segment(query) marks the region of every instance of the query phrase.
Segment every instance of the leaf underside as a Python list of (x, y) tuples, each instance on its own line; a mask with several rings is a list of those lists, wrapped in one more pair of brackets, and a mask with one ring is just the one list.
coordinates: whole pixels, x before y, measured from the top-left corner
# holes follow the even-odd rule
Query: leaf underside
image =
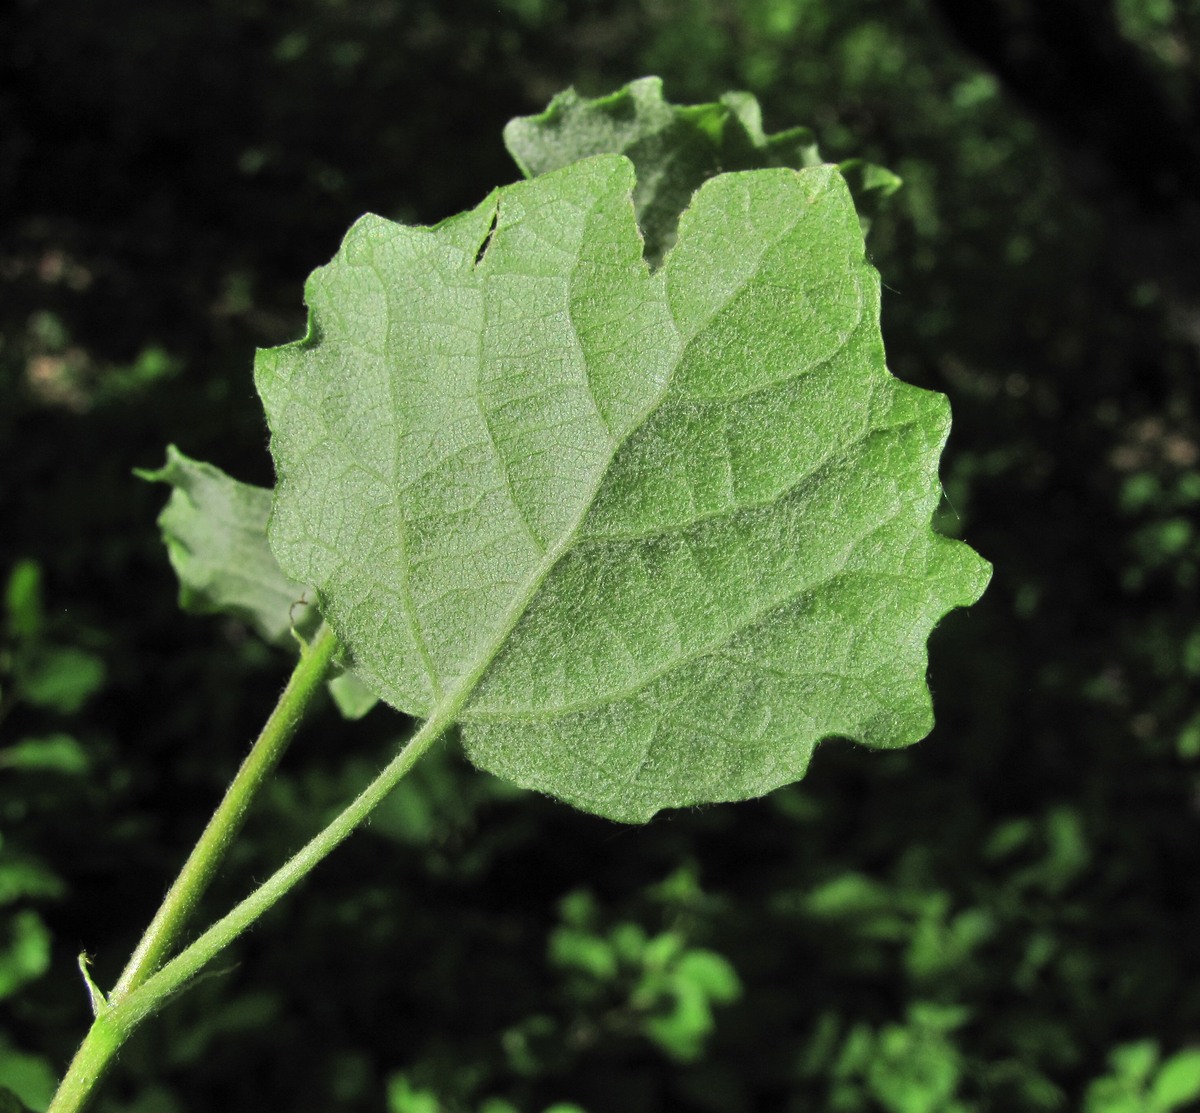
[(295, 646), (292, 630), (307, 636), (321, 621), (313, 605), (314, 591), (284, 576), (266, 540), (266, 525), (271, 511), (272, 491), (235, 480), (215, 466), (190, 458), (173, 445), (167, 448), (167, 460), (161, 469), (137, 471), (140, 478), (169, 485), (173, 491), (157, 522), (179, 581), (181, 609), (196, 614), (228, 613), (249, 624), (264, 641), (283, 647)]
[[(293, 652), (300, 650), (297, 636), (308, 638), (322, 621), (315, 605), (315, 591), (285, 576), (267, 542), (267, 525), (272, 503), (272, 491), (235, 480), (216, 466), (192, 459), (172, 445), (167, 448), (167, 461), (161, 469), (136, 471), (140, 478), (169, 485), (173, 491), (157, 522), (180, 586), (180, 607), (193, 614), (229, 614), (247, 623), (262, 640)], [(342, 673), (329, 681), (329, 692), (345, 719), (361, 719), (377, 701), (350, 673)]]
[(803, 126), (768, 135), (763, 129), (761, 109), (755, 96), (745, 92), (726, 92), (717, 103), (685, 106), (673, 105), (664, 98), (661, 78), (646, 76), (606, 96), (586, 99), (570, 88), (556, 96), (542, 114), (512, 119), (504, 129), (504, 141), (513, 158), (528, 178), (544, 174), (600, 153), (623, 154), (634, 164), (636, 179), (633, 195), (636, 214), (645, 242), (644, 255), (656, 267), (675, 240), (677, 223), (696, 188), (718, 173), (769, 167), (804, 168), (822, 163), (813, 132)]
[(350, 230), (336, 259), (309, 278), (310, 329), (304, 341), (260, 353), (256, 368), (280, 478), (269, 538), (285, 574), (320, 591), (322, 611), (348, 649), (356, 674), (396, 709), (460, 727), (467, 754), (480, 767), (609, 818), (638, 823), (663, 808), (757, 796), (802, 776), (818, 740), (839, 734), (879, 748), (905, 745), (925, 736), (933, 722), (925, 680), (927, 635), (942, 615), (979, 597), (990, 569), (969, 547), (933, 534), (929, 522), (940, 493), (936, 465), (950, 422), (944, 397), (898, 382), (886, 369), (878, 324), (879, 288), (844, 181), (833, 167), (723, 174), (704, 183), (679, 223), (678, 242), (657, 271), (648, 270), (635, 220), (633, 167), (623, 156), (600, 156), (495, 192), (474, 210), (427, 229), (365, 217)]
[[(598, 154), (623, 154), (635, 165), (636, 183), (633, 194), (636, 216), (645, 241), (644, 255), (655, 268), (675, 241), (678, 219), (703, 181), (720, 173), (772, 167), (805, 168), (824, 163), (813, 131), (803, 126), (768, 134), (764, 129), (760, 104), (752, 94), (742, 91), (727, 92), (716, 102), (694, 105), (675, 105), (665, 99), (661, 78), (646, 77), (631, 82), (611, 94), (587, 99), (571, 88), (557, 95), (541, 114), (511, 120), (503, 132), (509, 152), (527, 177), (534, 177)], [(850, 185), (864, 231), (869, 227), (871, 217), (901, 185), (901, 179), (888, 169), (854, 157), (837, 164)]]

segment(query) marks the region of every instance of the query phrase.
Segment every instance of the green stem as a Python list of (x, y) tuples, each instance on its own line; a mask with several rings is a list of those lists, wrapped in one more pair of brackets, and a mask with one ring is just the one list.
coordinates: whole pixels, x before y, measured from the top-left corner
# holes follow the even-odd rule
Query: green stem
[(48, 1108), (46, 1113), (76, 1113), (84, 1108), (128, 1035), (115, 1021), (111, 1011), (106, 1011), (97, 1016), (71, 1063)]
[(354, 831), (453, 722), (458, 709), (457, 704), (428, 719), (400, 751), (345, 809), (268, 879), (130, 995), (121, 1005), (124, 1023), (133, 1026), (158, 1010), (172, 994), (181, 988), (227, 945), (256, 921)]
[(309, 645), (303, 648), (299, 661), (270, 716), (130, 958), (109, 996), (110, 1007), (117, 1005), (159, 968), (210, 882), (241, 827), (253, 797), (276, 766), (328, 672), (339, 643), (329, 627), (322, 625)]
[(132, 955), (126, 967), (76, 1053), (50, 1105), (47, 1113), (76, 1113), (83, 1109), (111, 1062), (142, 1014), (123, 1005), (154, 973), (176, 941), (241, 826), (253, 797), (277, 764), (327, 674), (339, 643), (329, 628), (322, 626), (302, 654), (272, 713)]
[(47, 1113), (80, 1113), (109, 1062), (129, 1034), (197, 974), (218, 953), (259, 918), (353, 832), (455, 720), (462, 699), (448, 701), (441, 712), (433, 715), (356, 799), (265, 882), (170, 961), (98, 1017), (73, 1060)]

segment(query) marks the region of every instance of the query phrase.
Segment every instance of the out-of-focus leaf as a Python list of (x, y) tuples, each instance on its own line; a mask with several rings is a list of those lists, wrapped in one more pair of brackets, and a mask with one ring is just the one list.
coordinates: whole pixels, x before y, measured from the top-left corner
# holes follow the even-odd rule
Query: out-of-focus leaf
[(414, 1087), (404, 1075), (395, 1075), (389, 1081), (387, 1091), (387, 1103), (388, 1113), (441, 1113), (442, 1106), (434, 1092)]
[(14, 1097), (24, 1108), (39, 1113), (48, 1106), (55, 1086), (55, 1073), (47, 1060), (40, 1056), (20, 1051), (12, 1045), (4, 1034), (0, 1032), (0, 1079), (9, 1096), (9, 1104)]
[(0, 1113), (34, 1113), (20, 1099), (13, 1091), (4, 1086), (0, 1086)]
[(618, 958), (612, 947), (606, 940), (589, 932), (562, 926), (550, 938), (549, 956), (552, 963), (559, 967), (580, 970), (600, 981), (610, 981), (618, 975)]
[(732, 1002), (740, 996), (742, 987), (736, 972), (726, 958), (712, 951), (697, 948), (687, 951), (681, 958), (677, 966), (678, 976), (699, 986), (710, 999), (722, 1003)]
[(505, 1100), (498, 1098), (488, 1098), (479, 1107), (477, 1113), (520, 1113), (516, 1106)]
[(50, 963), (51, 936), (39, 915), (31, 909), (25, 909), (14, 914), (0, 934), (0, 1000), (10, 997), (27, 983), (36, 979), (46, 972)]
[(1181, 1108), (1200, 1099), (1200, 1050), (1187, 1050), (1175, 1054), (1163, 1064), (1151, 1088), (1150, 1097), (1155, 1113), (1167, 1113)]
[(88, 755), (80, 743), (73, 737), (63, 734), (56, 734), (42, 738), (27, 738), (0, 750), (0, 768), (77, 774), (86, 772), (89, 762)]
[(39, 565), (34, 561), (26, 559), (17, 562), (10, 573), (5, 592), (5, 603), (8, 633), (13, 640), (35, 640), (41, 632), (43, 613), (41, 598), (41, 573)]
[(32, 705), (68, 715), (76, 713), (104, 683), (106, 672), (103, 660), (95, 654), (73, 647), (53, 647), (43, 646), (21, 658), (17, 672), (17, 689), (22, 700)]
[(51, 871), (36, 859), (19, 855), (6, 850), (0, 839), (0, 905), (11, 903), (21, 898), (34, 897), (52, 898), (62, 895), (64, 888), (62, 881)]

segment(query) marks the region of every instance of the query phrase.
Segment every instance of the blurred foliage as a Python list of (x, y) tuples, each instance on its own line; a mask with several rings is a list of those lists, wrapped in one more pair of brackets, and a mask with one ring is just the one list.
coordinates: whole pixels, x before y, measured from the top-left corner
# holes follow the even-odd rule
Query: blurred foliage
[[(87, 950), (99, 985), (110, 985), (277, 693), (288, 663), (234, 620), (182, 616), (154, 523), (162, 497), (129, 476), (173, 442), (251, 483), (271, 483), (263, 424), (250, 382), (251, 351), (301, 334), (303, 280), (362, 211), (434, 222), (520, 174), (504, 153), (501, 128), (572, 84), (589, 97), (657, 72), (672, 102), (701, 102), (740, 87), (760, 98), (767, 130), (810, 127), (824, 156), (892, 167), (905, 183), (873, 219), (869, 249), (883, 276), (889, 361), (901, 377), (950, 393), (954, 409), (941, 528), (965, 535), (997, 568), (986, 600), (935, 633), (931, 671), (939, 728), (909, 752), (874, 754), (826, 743), (805, 783), (749, 805), (677, 812), (640, 829), (618, 829), (470, 772), (447, 744), (297, 893), (127, 1047), (104, 1092), (100, 1113), (170, 1113), (195, 1108), (498, 1113), (800, 1110), (1166, 1110), (1194, 1106), (1200, 1026), (1200, 609), (1200, 335), (1197, 84), (1200, 7), (1190, 0), (1096, 0), (988, 0), (966, 7), (988, 36), (969, 40), (949, 2), (843, 0), (515, 0), (447, 6), (430, 0), (140, 0), (120, 6), (26, 0), (0, 10), (5, 69), (0, 91), (0, 586), (0, 1087), (39, 1110), (90, 1015), (74, 956)], [(409, 727), (383, 711), (346, 725), (330, 706), (300, 735), (200, 913), (210, 919), (266, 874), (367, 780)]]
[(1120, 1046), (1109, 1055), (1110, 1073), (1092, 1084), (1085, 1095), (1085, 1113), (1167, 1113), (1192, 1107), (1200, 1098), (1200, 1051), (1179, 1052), (1164, 1062), (1160, 1061), (1160, 1048), (1155, 1040), (1147, 1040)]

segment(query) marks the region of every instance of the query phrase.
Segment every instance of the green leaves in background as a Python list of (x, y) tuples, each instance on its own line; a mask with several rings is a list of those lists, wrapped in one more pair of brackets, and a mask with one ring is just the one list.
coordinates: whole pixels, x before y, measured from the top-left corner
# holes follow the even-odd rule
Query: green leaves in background
[[(11, 1006), (30, 984), (39, 980), (50, 971), (54, 939), (40, 906), (62, 900), (68, 888), (54, 870), (15, 839), (32, 806), (62, 778), (87, 774), (91, 761), (88, 750), (71, 734), (53, 731), (35, 736), (21, 736), (0, 746), (0, 777), (8, 778), (13, 796), (0, 810), (7, 837), (0, 835), (0, 1001)], [(0, 722), (18, 708), (58, 719), (78, 713), (105, 682), (105, 668), (98, 652), (65, 642), (57, 612), (44, 605), (42, 565), (32, 560), (19, 560), (8, 573), (3, 596), (3, 621), (0, 627)], [(14, 1044), (0, 1029), (0, 1113), (24, 1113), (28, 1109), (45, 1109), (54, 1086), (55, 1072), (47, 1056), (30, 1053)], [(89, 631), (70, 630), (83, 641), (96, 641)]]
[[(770, 167), (803, 168), (822, 164), (814, 133), (803, 126), (768, 135), (764, 132), (758, 99), (746, 92), (728, 92), (716, 103), (680, 107), (665, 100), (660, 78), (649, 77), (631, 82), (610, 95), (588, 99), (569, 89), (555, 97), (541, 115), (513, 119), (505, 128), (504, 139), (509, 152), (527, 177), (534, 177), (598, 154), (623, 154), (634, 164), (637, 178), (633, 196), (637, 218), (645, 240), (645, 256), (652, 266), (658, 265), (675, 240), (678, 221), (696, 189), (718, 173)], [(899, 187), (901, 179), (880, 167), (852, 159), (841, 168), (854, 174), (863, 194), (889, 195)]]
[(1200, 1051), (1193, 1049), (1180, 1051), (1162, 1062), (1159, 1043), (1153, 1039), (1126, 1044), (1114, 1049), (1109, 1056), (1110, 1074), (1093, 1082), (1086, 1092), (1085, 1113), (1168, 1113), (1193, 1107), (1200, 1098)]
[(866, 1024), (857, 1024), (847, 1033), (834, 1061), (826, 1067), (831, 1080), (829, 1109), (843, 1111), (885, 1110), (889, 1113), (973, 1113), (974, 1106), (956, 1099), (964, 1073), (964, 1061), (953, 1041), (953, 1033), (969, 1021), (969, 1010), (917, 1000), (908, 1007), (903, 1023), (888, 1024), (876, 1031)]
[[(190, 458), (173, 446), (168, 447), (166, 464), (158, 470), (138, 470), (140, 478), (171, 485), (173, 491), (157, 522), (180, 585), (180, 607), (196, 614), (228, 613), (247, 623), (266, 642), (298, 652), (297, 636), (308, 637), (320, 623), (313, 590), (285, 577), (267, 543), (266, 533), (272, 498), (271, 491), (235, 480), (216, 467)], [(344, 716), (355, 720), (369, 711), (376, 701), (350, 674), (342, 674), (330, 682), (330, 691)]]
[[(14, 998), (30, 982), (35, 981), (49, 970), (52, 941), (49, 930), (34, 909), (18, 907), (20, 903), (30, 898), (62, 896), (62, 883), (39, 862), (8, 850), (0, 839), (0, 1001)], [(45, 1055), (31, 1054), (13, 1044), (4, 1030), (0, 1030), (0, 1113), (24, 1113), (26, 1107), (45, 1109), (54, 1089), (54, 1069)]]
[(655, 274), (647, 272), (632, 203), (634, 169), (624, 157), (600, 156), (495, 192), (476, 209), (426, 230), (366, 216), (349, 232), (337, 258), (309, 279), (310, 334), (301, 342), (261, 353), (256, 367), (280, 479), (269, 535), (282, 569), (295, 580), (314, 584), (359, 676), (392, 705), (410, 714), (460, 722), (466, 751), (480, 767), (613, 819), (643, 822), (661, 808), (756, 796), (802, 776), (817, 740), (843, 734), (877, 747), (907, 745), (931, 728), (924, 641), (946, 610), (975, 601), (987, 582), (988, 566), (963, 545), (933, 535), (928, 521), (940, 495), (936, 463), (950, 423), (944, 397), (902, 384), (887, 373), (878, 328), (878, 277), (865, 261), (858, 218), (834, 167), (722, 175), (705, 182), (680, 222), (678, 244)]
[(88, 765), (88, 756), (81, 744), (71, 736), (63, 734), (56, 734), (45, 737), (23, 739), (0, 750), (0, 769), (49, 771), (74, 774), (86, 772)]
[(42, 572), (37, 562), (21, 559), (11, 570), (5, 587), (3, 640), (0, 644), (0, 693), (6, 710), (18, 702), (68, 715), (76, 713), (105, 682), (105, 667), (100, 655), (75, 645), (63, 645), (48, 633), (43, 600)]
[[(387, 1094), (387, 1113), (449, 1113), (449, 1107), (443, 1103), (435, 1092), (415, 1086), (404, 1074), (395, 1074), (389, 1080)], [(477, 1108), (476, 1113), (521, 1113), (518, 1107), (501, 1098), (492, 1097), (484, 1100)], [(556, 1103), (544, 1109), (542, 1113), (586, 1113), (580, 1106), (567, 1103)]]
[(12, 1048), (4, 1036), (0, 1033), (0, 1078), (4, 1078), (4, 1085), (0, 1085), (0, 1113), (29, 1113), (33, 1110), (44, 1110), (48, 1104), (54, 1087), (54, 1075), (50, 1066), (44, 1059), (23, 1053)]
[(559, 904), (563, 923), (550, 936), (548, 950), (551, 964), (568, 975), (568, 996), (589, 1019), (620, 1033), (638, 1032), (679, 1062), (698, 1060), (716, 1026), (714, 1008), (737, 1000), (743, 992), (739, 977), (727, 959), (714, 951), (693, 945), (684, 931), (674, 928), (651, 935), (638, 923), (625, 920), (606, 930), (601, 930), (599, 905), (590, 892), (583, 890), (568, 894)]
[(0, 1113), (29, 1113), (28, 1107), (24, 1104), (12, 1090), (4, 1087), (0, 1087)]
[[(1156, 97), (1124, 96), (1145, 71), (1133, 63), (1064, 99), (1055, 81), (1111, 23), (1104, 6), (1056, 44), (1036, 35), (1049, 4), (1009, 31), (1043, 55), (1029, 100), (948, 32), (947, 5), (693, 0), (595, 5), (516, 0), (470, 8), (424, 3), (182, 6), (153, 0), (144, 5), (75, 5), (9, 5), (20, 25), (4, 180), (18, 183), (1, 267), (5, 554), (36, 556), (44, 572), (50, 641), (100, 652), (115, 677), (72, 721), (24, 704), (3, 725), (11, 738), (70, 730), (93, 761), (89, 779), (0, 770), (6, 846), (59, 864), (70, 892), (55, 971), (6, 1002), (15, 1043), (61, 1066), (83, 1014), (71, 958), (81, 944), (116, 962), (133, 923), (111, 914), (115, 869), (151, 903), (178, 860), (177, 838), (203, 824), (214, 790), (206, 747), (171, 753), (186, 722), (239, 723), (260, 654), (204, 654), (194, 637), (172, 662), (132, 651), (174, 643), (169, 610), (144, 597), (142, 544), (125, 478), (133, 445), (219, 443), (226, 470), (242, 476), (263, 446), (259, 417), (242, 411), (245, 350), (301, 334), (285, 314), (312, 243), (336, 243), (338, 215), (382, 203), (427, 222), (470, 206), (506, 176), (494, 141), (504, 104), (532, 111), (572, 80), (591, 93), (613, 89), (633, 73), (662, 72), (673, 101), (698, 104), (733, 86), (756, 92), (770, 126), (809, 122), (827, 157), (862, 153), (902, 172), (906, 184), (868, 241), (888, 286), (889, 356), (900, 377), (951, 393), (956, 424), (942, 474), (955, 509), (945, 517), (1006, 569), (1007, 584), (968, 620), (946, 624), (934, 673), (942, 745), (871, 759), (830, 746), (815, 781), (774, 795), (768, 807), (705, 810), (607, 840), (565, 809), (492, 805), (492, 778), (470, 778), (451, 752), (430, 753), (400, 788), (410, 818), (436, 764), (438, 811), (375, 885), (349, 881), (289, 912), (287, 953), (255, 947), (284, 1023), (235, 1030), (213, 1049), (220, 1069), (180, 1069), (152, 1042), (124, 1056), (115, 1085), (128, 1094), (165, 1081), (181, 1108), (287, 1106), (378, 1113), (380, 1071), (403, 1068), (425, 1086), (426, 1036), (462, 1076), (477, 1077), (500, 1052), (484, 1038), (535, 1013), (560, 1011), (562, 981), (535, 975), (553, 898), (581, 884), (581, 859), (610, 923), (636, 917), (627, 904), (652, 863), (700, 855), (727, 907), (704, 933), (743, 973), (746, 1004), (719, 1012), (704, 1063), (674, 1069), (644, 1043), (609, 1040), (572, 1051), (570, 1085), (548, 1067), (528, 1087), (497, 1071), (448, 1108), (475, 1110), (484, 1095), (501, 1092), (523, 1113), (570, 1095), (593, 1111), (739, 1113), (780, 1104), (826, 1110), (828, 1073), (802, 1083), (788, 1074), (814, 1017), (828, 1010), (879, 1035), (924, 1000), (971, 1007), (975, 1019), (945, 1035), (965, 1065), (958, 1100), (989, 1110), (1077, 1110), (1112, 1045), (1154, 1036), (1165, 1060), (1200, 1031), (1198, 888), (1171, 882), (1196, 874), (1193, 801), (1200, 777), (1195, 530), (1198, 421), (1194, 298), (1176, 305), (1171, 289), (1193, 290), (1194, 252), (1126, 249), (1140, 226), (1178, 247), (1191, 227), (1103, 191), (1104, 151), (1091, 140), (1114, 134), (1093, 93), (1144, 117), (1131, 182), (1168, 183), (1145, 168), (1165, 147), (1184, 154), (1196, 130), (1174, 127)], [(353, 760), (309, 746), (271, 784), (266, 814), (231, 869), (259, 878), (370, 777), (379, 760), (369, 730)], [(1121, 0), (1110, 12), (1185, 111), (1198, 40), (1195, 5)], [(153, 338), (193, 358), (174, 389), (129, 392), (115, 405), (73, 408), (74, 350), (86, 353), (84, 390), (99, 386)], [(805, 895), (844, 873), (861, 874), (887, 891), (879, 910), (822, 921), (798, 915), (773, 933), (758, 904), (783, 888)], [(176, 1045), (193, 1025), (208, 1027), (242, 978), (205, 983), (165, 1014)], [(914, 943), (932, 924), (951, 941), (934, 978), (918, 977)], [(961, 916), (982, 910), (997, 923), (992, 939), (958, 962)], [(1048, 814), (1062, 805), (1077, 814), (1091, 853), (1081, 862)], [(369, 875), (381, 824), (379, 814), (347, 850)], [(1061, 1089), (1055, 1102), (1012, 1086), (1012, 1063)], [(1074, 188), (1055, 133), (1084, 155), (1085, 189)], [(801, 798), (819, 817), (790, 830), (780, 804)], [(924, 839), (929, 861), (919, 881), (905, 881), (910, 848)], [(147, 156), (188, 144), (145, 188)], [(329, 962), (329, 941), (353, 922), (356, 943)], [(418, 973), (394, 958), (397, 937), (423, 958)], [(358, 1098), (346, 1097), (352, 1055), (364, 1062)], [(513, 887), (518, 860), (546, 902)], [(223, 764), (231, 762), (245, 732), (223, 730)], [(417, 90), (438, 112), (395, 111)], [(1093, 121), (1091, 137), (1069, 127), (1073, 103)], [(87, 127), (45, 127), (47, 110)], [(449, 800), (479, 794), (465, 820)], [(898, 942), (870, 939), (900, 922)], [(502, 1001), (505, 1016), (471, 1006)]]

